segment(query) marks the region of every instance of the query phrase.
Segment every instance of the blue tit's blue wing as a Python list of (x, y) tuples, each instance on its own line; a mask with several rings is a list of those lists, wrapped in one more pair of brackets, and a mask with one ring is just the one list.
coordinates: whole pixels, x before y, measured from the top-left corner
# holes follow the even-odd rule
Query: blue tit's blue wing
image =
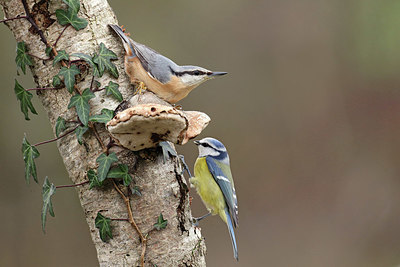
[(222, 192), (229, 210), (230, 215), (232, 216), (235, 227), (238, 225), (238, 210), (237, 199), (230, 167), (229, 165), (219, 162), (215, 159), (210, 156), (206, 156), (206, 162), (210, 172), (215, 180), (219, 186)]

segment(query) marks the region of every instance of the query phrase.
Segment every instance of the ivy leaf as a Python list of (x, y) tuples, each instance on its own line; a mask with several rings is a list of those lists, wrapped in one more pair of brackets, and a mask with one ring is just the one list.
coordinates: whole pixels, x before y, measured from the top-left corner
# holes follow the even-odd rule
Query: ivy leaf
[(166, 227), (168, 222), (166, 219), (165, 221), (161, 212), (157, 220), (157, 223), (154, 224), (154, 228), (159, 231), (159, 230), (167, 228)]
[(89, 186), (90, 186), (89, 189), (91, 189), (95, 187), (101, 187), (102, 185), (102, 181), (101, 183), (98, 179), (98, 177), (96, 173), (93, 169), (91, 169), (87, 172), (87, 176), (90, 183)]
[(83, 135), (89, 128), (86, 126), (78, 126), (75, 130), (75, 135), (76, 133), (78, 143), (81, 145), (82, 145), (82, 139)]
[(83, 125), (87, 126), (89, 120), (90, 106), (88, 102), (89, 100), (90, 99), (95, 97), (95, 95), (88, 88), (83, 91), (82, 95), (76, 94), (75, 95), (71, 97), (68, 107), (69, 108), (75, 107), (79, 118)]
[(50, 57), (50, 55), (52, 51), (52, 47), (48, 46), (47, 48), (46, 46), (45, 52), (48, 57)]
[(41, 155), (40, 154), (36, 147), (31, 145), (30, 144), (27, 140), (25, 135), (23, 140), (22, 147), (23, 158), (25, 163), (25, 178), (27, 183), (29, 184), (30, 178), (32, 176), (35, 182), (38, 183), (36, 166), (34, 160), (34, 159), (39, 157)]
[(59, 76), (57, 75), (56, 74), (53, 78), (52, 85), (55, 87), (57, 87), (61, 85), (61, 80)]
[(79, 0), (63, 0), (64, 3), (68, 5), (69, 9), (76, 14), (79, 12), (80, 8), (80, 4)]
[(135, 194), (140, 197), (142, 196), (142, 194), (140, 190), (139, 186), (133, 186), (129, 187), (131, 188), (131, 193), (134, 194)]
[(69, 60), (69, 55), (64, 51), (66, 50), (59, 50), (61, 51), (57, 51), (58, 53), (56, 57), (55, 55), (53, 62), (53, 66), (58, 62), (62, 60)]
[(86, 19), (80, 18), (77, 15), (72, 9), (68, 9), (68, 11), (63, 10), (61, 9), (57, 9), (56, 12), (56, 16), (59, 23), (59, 24), (64, 26), (69, 24), (77, 30), (79, 30), (84, 29), (87, 25), (88, 23)]
[(93, 58), (93, 62), (97, 64), (99, 70), (100, 76), (102, 76), (104, 72), (104, 70), (108, 70), (114, 77), (118, 78), (118, 72), (116, 66), (110, 61), (113, 59), (117, 59), (117, 55), (112, 51), (106, 48), (106, 47), (102, 42), (100, 45), (100, 49), (99, 54), (94, 56)]
[(17, 45), (17, 55), (15, 59), (15, 61), (17, 65), (18, 68), (19, 66), (25, 75), (26, 73), (26, 65), (31, 66), (33, 65), (33, 62), (31, 58), (27, 53), (27, 50), (25, 42), (18, 42)]
[(102, 109), (101, 112), (101, 114), (95, 115), (90, 117), (89, 120), (90, 121), (101, 123), (106, 123), (111, 120), (114, 116), (114, 111), (107, 109)]
[(29, 91), (26, 91), (15, 79), (15, 84), (14, 91), (18, 100), (20, 101), (20, 106), (21, 110), (25, 116), (26, 121), (27, 120), (31, 120), (30, 119), (28, 115), (28, 108), (32, 113), (37, 115), (37, 113), (31, 101), (31, 100), (33, 96)]
[(118, 161), (118, 159), (115, 153), (110, 153), (112, 154), (107, 155), (104, 153), (103, 152), (96, 160), (96, 161), (99, 165), (98, 170), (97, 168), (98, 180), (101, 182), (103, 182), (106, 178), (110, 168), (111, 164)]
[(57, 119), (55, 127), (56, 135), (58, 138), (61, 132), (62, 133), (66, 128), (66, 124), (65, 119), (59, 116)]
[(122, 102), (123, 100), (123, 99), (122, 95), (118, 89), (119, 88), (119, 84), (114, 82), (110, 81), (108, 85), (106, 87), (105, 85), (106, 95), (113, 95), (118, 101)]
[(99, 77), (101, 76), (97, 66), (93, 61), (92, 57), (86, 54), (82, 53), (73, 53), (75, 54), (71, 54), (71, 56), (74, 56), (86, 61), (92, 68), (93, 70), (93, 75), (97, 77)]
[(61, 69), (58, 74), (64, 77), (64, 82), (66, 87), (71, 94), (73, 91), (73, 87), (75, 83), (75, 76), (80, 73), (79, 69), (74, 65), (70, 66), (72, 67), (61, 67)]
[(111, 239), (113, 238), (111, 228), (110, 222), (111, 224), (111, 219), (102, 215), (99, 211), (95, 219), (95, 225), (99, 230), (100, 237), (103, 242), (106, 242), (110, 237)]
[(46, 177), (44, 181), (43, 188), (42, 187), (43, 206), (41, 214), (42, 225), (42, 229), (44, 233), (45, 231), (45, 226), (46, 222), (47, 212), (53, 217), (55, 217), (51, 200), (52, 195), (54, 195), (56, 191), (56, 188), (53, 183), (51, 185), (48, 179), (48, 177)]
[(130, 186), (128, 185), (132, 182), (132, 178), (131, 176), (128, 172), (128, 166), (125, 164), (119, 164), (118, 166), (113, 168), (108, 172), (107, 177), (108, 178), (119, 178), (123, 179), (123, 182), (124, 186)]

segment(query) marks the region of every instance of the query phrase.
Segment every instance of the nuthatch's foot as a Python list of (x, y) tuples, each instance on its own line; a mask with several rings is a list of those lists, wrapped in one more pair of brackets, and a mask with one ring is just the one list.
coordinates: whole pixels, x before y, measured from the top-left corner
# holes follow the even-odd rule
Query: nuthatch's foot
[(137, 94), (141, 95), (143, 93), (141, 92), (147, 90), (147, 88), (145, 84), (142, 82), (140, 81), (136, 84), (138, 84), (137, 87), (135, 94)]
[(199, 222), (203, 219), (211, 215), (211, 212), (208, 213), (200, 217), (194, 218), (196, 217), (191, 218), (193, 219), (193, 225), (197, 227), (199, 226)]
[(183, 109), (183, 107), (181, 105), (177, 104), (172, 104), (173, 107), (178, 110), (182, 111)]
[(134, 94), (138, 94), (139, 96), (138, 101), (140, 101), (141, 96), (143, 92), (141, 92), (147, 90), (147, 88), (145, 84), (143, 82), (139, 81), (138, 83), (137, 81), (137, 88)]

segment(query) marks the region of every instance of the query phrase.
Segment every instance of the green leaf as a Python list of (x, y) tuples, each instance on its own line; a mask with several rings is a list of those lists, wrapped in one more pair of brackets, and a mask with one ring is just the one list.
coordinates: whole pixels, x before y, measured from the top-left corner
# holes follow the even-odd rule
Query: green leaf
[(50, 57), (50, 55), (52, 51), (52, 47), (48, 46), (47, 48), (46, 46), (45, 52), (48, 57)]
[(66, 126), (65, 119), (61, 117), (58, 117), (56, 122), (55, 129), (56, 132), (56, 136), (59, 137), (60, 133), (62, 133), (66, 128)]
[(157, 223), (154, 224), (154, 228), (159, 231), (160, 230), (166, 228), (168, 222), (166, 219), (165, 221), (161, 212), (157, 220)]
[(55, 87), (57, 87), (61, 85), (61, 80), (59, 76), (57, 75), (56, 74), (53, 78), (52, 85)]
[(123, 179), (123, 182), (124, 186), (130, 186), (128, 185), (132, 182), (132, 178), (131, 176), (128, 172), (128, 166), (125, 164), (119, 164), (118, 166), (113, 168), (108, 172), (107, 177), (108, 178), (119, 178)]
[(116, 67), (111, 61), (112, 59), (116, 59), (118, 58), (114, 52), (106, 48), (106, 47), (102, 42), (100, 45), (100, 49), (99, 54), (94, 56), (93, 58), (93, 62), (97, 64), (100, 74), (100, 76), (102, 76), (104, 72), (104, 70), (108, 70), (114, 77), (118, 78), (118, 72)]
[(102, 109), (101, 112), (101, 114), (95, 115), (90, 117), (89, 120), (90, 121), (101, 123), (106, 123), (111, 120), (114, 116), (114, 112), (112, 110), (106, 109)]
[(111, 164), (118, 161), (118, 159), (115, 153), (110, 153), (112, 154), (107, 155), (104, 153), (103, 152), (96, 160), (96, 161), (99, 165), (98, 170), (97, 168), (98, 180), (101, 182), (103, 182), (106, 178), (110, 168)]
[(95, 219), (95, 225), (99, 230), (100, 237), (103, 242), (106, 242), (110, 237), (111, 239), (113, 238), (111, 228), (110, 222), (111, 224), (111, 219), (102, 215), (99, 211)]
[(17, 45), (17, 55), (15, 59), (15, 61), (17, 65), (18, 68), (19, 66), (25, 75), (26, 73), (26, 65), (31, 66), (33, 65), (33, 62), (31, 58), (27, 53), (27, 50), (25, 42), (18, 42)]
[(36, 166), (34, 160), (34, 159), (39, 157), (41, 155), (40, 154), (36, 147), (32, 146), (27, 140), (25, 136), (23, 140), (22, 147), (23, 158), (25, 163), (25, 178), (27, 183), (29, 184), (30, 180), (31, 175), (32, 176), (35, 182), (38, 183)]
[(131, 189), (131, 193), (134, 194), (135, 194), (140, 197), (142, 196), (142, 194), (140, 190), (139, 186), (131, 186), (130, 189)]
[(110, 81), (108, 85), (106, 87), (105, 85), (106, 95), (113, 95), (118, 101), (122, 102), (123, 100), (123, 99), (122, 95), (118, 89), (119, 88), (119, 84), (114, 82)]
[(75, 54), (71, 54), (71, 56), (74, 56), (86, 61), (92, 68), (93, 70), (93, 75), (97, 77), (100, 77), (100, 74), (97, 66), (93, 61), (92, 57), (86, 54), (82, 53), (73, 53)]
[(37, 115), (37, 113), (31, 101), (31, 100), (33, 96), (30, 92), (25, 90), (18, 82), (19, 81), (15, 80), (15, 84), (14, 91), (18, 100), (20, 101), (20, 106), (21, 110), (25, 116), (26, 121), (27, 120), (31, 120), (30, 119), (28, 115), (28, 108), (32, 113)]
[(78, 126), (75, 130), (75, 135), (76, 133), (78, 143), (81, 145), (82, 145), (82, 139), (83, 135), (89, 128), (86, 126)]
[(56, 16), (59, 23), (60, 24), (64, 26), (69, 24), (77, 30), (79, 30), (84, 29), (87, 25), (88, 23), (86, 19), (80, 18), (77, 15), (72, 9), (68, 9), (68, 11), (63, 10), (61, 9), (57, 9), (56, 12)]
[(89, 189), (91, 189), (95, 187), (101, 187), (103, 183), (98, 180), (98, 177), (96, 173), (93, 169), (91, 169), (87, 172), (87, 176), (90, 183), (89, 186), (90, 186)]
[(80, 4), (79, 0), (63, 0), (64, 3), (68, 5), (69, 9), (76, 14), (79, 12), (80, 8)]
[(50, 183), (47, 176), (44, 181), (43, 188), (42, 187), (43, 206), (41, 214), (42, 225), (42, 229), (44, 233), (45, 231), (45, 226), (46, 222), (47, 212), (53, 217), (55, 217), (51, 200), (52, 195), (54, 195), (56, 191), (56, 188), (52, 182), (50, 185)]
[(58, 62), (62, 60), (69, 60), (69, 55), (64, 51), (66, 50), (59, 50), (61, 51), (57, 51), (58, 53), (56, 57), (55, 55), (53, 62), (53, 66)]
[(83, 91), (82, 95), (76, 94), (75, 95), (71, 97), (68, 107), (69, 108), (75, 107), (79, 118), (83, 125), (87, 126), (89, 120), (90, 106), (88, 102), (89, 100), (90, 99), (95, 97), (95, 95), (88, 88)]
[(75, 76), (80, 73), (79, 69), (74, 65), (73, 64), (70, 68), (66, 67), (61, 67), (61, 69), (58, 74), (64, 77), (64, 83), (69, 92), (72, 93), (75, 82)]

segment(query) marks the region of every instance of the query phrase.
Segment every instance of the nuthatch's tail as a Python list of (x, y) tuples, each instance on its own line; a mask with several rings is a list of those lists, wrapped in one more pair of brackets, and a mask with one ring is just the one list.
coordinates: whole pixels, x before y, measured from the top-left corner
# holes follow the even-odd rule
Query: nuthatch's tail
[(130, 57), (136, 57), (135, 49), (134, 48), (132, 42), (132, 40), (128, 37), (126, 35), (121, 27), (117, 25), (109, 24), (110, 27), (115, 31), (122, 41), (127, 55)]
[(238, 251), (235, 236), (234, 230), (232, 222), (230, 215), (228, 211), (228, 208), (225, 208), (225, 213), (227, 221), (227, 224), (231, 240), (233, 248), (234, 256), (237, 261), (239, 260), (238, 257)]

